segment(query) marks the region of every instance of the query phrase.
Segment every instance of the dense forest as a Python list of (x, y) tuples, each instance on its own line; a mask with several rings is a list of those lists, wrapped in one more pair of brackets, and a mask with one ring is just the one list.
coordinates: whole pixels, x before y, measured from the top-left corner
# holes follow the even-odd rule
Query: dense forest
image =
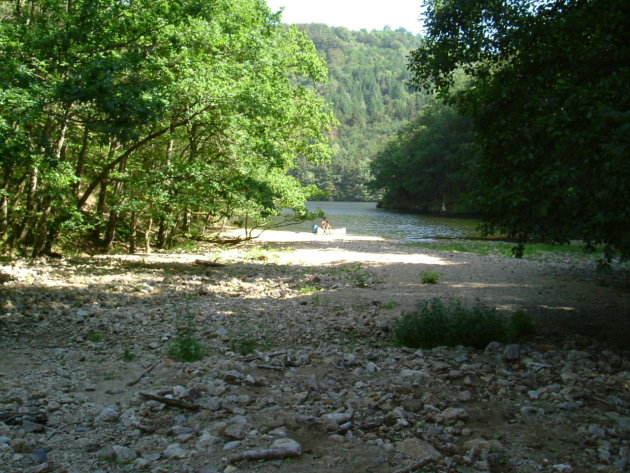
[[(614, 254), (630, 257), (630, 31), (628, 27), (630, 4), (625, 0), (582, 0), (469, 2), (465, 0), (427, 1), (425, 42), (412, 53), (410, 65), (417, 89), (434, 91), (442, 102), (449, 104), (471, 120), (473, 137), (478, 150), (473, 167), (477, 180), (474, 196), (487, 232), (499, 231), (516, 238), (523, 243), (533, 238), (555, 242), (581, 240), (589, 247), (602, 245), (609, 260)], [(462, 72), (467, 76), (464, 87), (459, 82)]]
[(67, 249), (80, 242), (91, 250), (107, 251), (121, 243), (132, 253), (139, 246), (169, 247), (178, 235), (202, 234), (206, 227), (237, 218), (250, 228), (280, 214), (283, 208), (294, 209), (298, 218), (306, 213), (304, 203), (315, 191), (287, 175), (297, 156), (320, 163), (331, 157), (328, 137), (335, 122), (331, 108), (307, 85), (328, 79), (326, 65), (303, 32), (281, 24), (280, 16), (271, 12), (263, 0), (213, 2), (194, 0), (139, 0), (127, 3), (114, 0), (0, 0), (0, 245), (3, 251), (37, 256), (50, 253), (55, 246)]
[(378, 31), (352, 31), (342, 27), (331, 27), (320, 24), (298, 25), (315, 44), (319, 53), (326, 62), (330, 72), (330, 78), (328, 82), (317, 85), (316, 89), (333, 107), (339, 123), (331, 138), (334, 153), (332, 162), (318, 166), (306, 160), (300, 160), (298, 169), (292, 173), (304, 184), (315, 184), (324, 192), (324, 198), (335, 200), (375, 200), (375, 189), (368, 186), (371, 177), (370, 166), (373, 159), (387, 141), (400, 129), (416, 118), (419, 112), (428, 101), (427, 94), (415, 92), (405, 84), (412, 77), (407, 69), (408, 55), (421, 44), (421, 38), (410, 33), (403, 29)]
[(397, 132), (376, 155), (371, 164), (373, 178), (368, 185), (376, 191), (383, 191), (379, 204), (383, 207), (423, 213), (460, 214), (476, 214), (477, 210), (473, 196), (477, 193), (478, 183), (474, 173), (474, 166), (477, 150), (473, 137), (471, 120), (456, 111), (453, 107), (436, 102), (427, 105), (412, 122)]

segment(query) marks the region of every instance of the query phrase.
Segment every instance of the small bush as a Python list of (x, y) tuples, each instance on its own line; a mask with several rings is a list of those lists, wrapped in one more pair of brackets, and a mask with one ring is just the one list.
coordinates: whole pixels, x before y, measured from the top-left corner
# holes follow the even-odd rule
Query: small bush
[(427, 271), (423, 271), (420, 275), (421, 279), (422, 284), (437, 284), (439, 280), (440, 275), (437, 273), (431, 270), (425, 270)]
[(258, 342), (256, 338), (252, 336), (243, 336), (243, 337), (232, 340), (231, 346), (231, 350), (241, 355), (247, 355), (253, 353), (258, 346)]
[(301, 286), (298, 288), (298, 292), (302, 294), (312, 294), (321, 291), (321, 289), (313, 285), (308, 284)]
[(510, 324), (506, 324), (499, 314), (495, 310), (480, 304), (472, 308), (468, 308), (458, 301), (450, 301), (447, 305), (438, 299), (432, 299), (419, 305), (417, 311), (404, 314), (396, 323), (394, 329), (394, 341), (395, 345), (417, 348), (432, 348), (438, 346), (455, 346), (460, 345), (483, 348), (493, 341), (514, 341), (527, 331), (533, 328), (530, 317), (523, 313), (516, 313), (512, 318)]
[(97, 343), (103, 341), (104, 337), (103, 333), (96, 331), (95, 332), (91, 332), (87, 335), (87, 339), (88, 341)]
[(121, 356), (121, 360), (128, 362), (134, 361), (136, 359), (137, 355), (127, 348), (125, 348)]
[(205, 346), (197, 339), (190, 335), (184, 335), (176, 338), (169, 347), (167, 354), (169, 357), (181, 362), (192, 362), (200, 360), (205, 356)]
[(525, 311), (519, 310), (513, 314), (510, 320), (510, 325), (508, 329), (508, 341), (512, 342), (517, 340), (521, 337), (529, 334), (533, 332), (534, 328), (534, 323), (531, 317)]

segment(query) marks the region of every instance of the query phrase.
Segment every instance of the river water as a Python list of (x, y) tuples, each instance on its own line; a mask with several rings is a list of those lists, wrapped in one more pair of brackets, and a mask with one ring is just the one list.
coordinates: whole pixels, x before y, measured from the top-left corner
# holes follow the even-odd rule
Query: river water
[[(376, 208), (376, 203), (372, 202), (308, 202), (307, 207), (311, 210), (321, 209), (325, 214), (333, 229), (345, 227), (348, 234), (377, 236), (391, 239), (419, 241), (427, 239), (442, 238), (468, 238), (478, 235), (477, 228), (479, 221), (474, 219), (426, 216)], [(314, 223), (321, 223), (318, 221), (304, 223), (286, 228), (286, 230), (297, 231), (311, 231)]]

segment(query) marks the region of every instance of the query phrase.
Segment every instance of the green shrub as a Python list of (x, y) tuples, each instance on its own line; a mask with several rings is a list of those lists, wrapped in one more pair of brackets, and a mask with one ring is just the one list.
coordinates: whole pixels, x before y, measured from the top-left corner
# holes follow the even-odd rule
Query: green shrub
[(513, 314), (510, 320), (510, 324), (508, 330), (508, 341), (512, 342), (517, 340), (524, 335), (527, 335), (533, 332), (534, 328), (534, 323), (531, 317), (525, 311), (519, 310)]
[(121, 360), (128, 362), (130, 362), (136, 359), (137, 355), (130, 350), (131, 349), (125, 348), (121, 356)]
[(195, 337), (198, 332), (193, 315), (188, 307), (181, 313), (177, 315), (176, 322), (177, 337), (169, 344), (167, 356), (181, 362), (192, 362), (200, 360), (205, 356), (206, 348), (199, 339)]
[(440, 275), (434, 271), (430, 270), (424, 270), (420, 275), (422, 284), (437, 284), (439, 280)]
[(321, 289), (313, 285), (309, 284), (304, 284), (306, 285), (301, 286), (298, 288), (298, 292), (302, 294), (312, 294), (321, 291)]
[(256, 338), (250, 335), (245, 336), (232, 340), (231, 345), (231, 350), (241, 355), (247, 355), (253, 353), (258, 346), (258, 342)]
[(405, 314), (396, 321), (394, 329), (394, 343), (399, 346), (405, 346), (415, 348), (432, 348), (438, 346), (455, 346), (460, 345), (483, 348), (493, 341), (515, 341), (523, 334), (531, 330), (533, 325), (528, 315), (523, 312), (516, 312), (508, 325), (504, 320), (495, 310), (479, 304), (471, 308), (465, 307), (460, 301), (451, 301), (447, 304), (436, 298), (424, 302), (418, 306), (417, 311)]
[(389, 301), (387, 302), (382, 304), (381, 307), (382, 309), (387, 310), (391, 310), (395, 308), (399, 305), (397, 302), (393, 301)]
[(95, 332), (91, 332), (87, 335), (87, 339), (88, 341), (97, 343), (103, 341), (104, 337), (103, 333), (96, 331)]
[(180, 335), (170, 345), (167, 354), (169, 357), (181, 362), (192, 362), (200, 360), (205, 356), (205, 346), (196, 338), (190, 335)]

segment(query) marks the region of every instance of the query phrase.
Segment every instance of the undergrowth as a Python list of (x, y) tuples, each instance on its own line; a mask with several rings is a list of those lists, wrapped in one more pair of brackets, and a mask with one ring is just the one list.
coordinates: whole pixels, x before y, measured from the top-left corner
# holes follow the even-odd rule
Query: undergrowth
[[(507, 242), (493, 241), (461, 240), (439, 240), (432, 242), (427, 242), (409, 243), (407, 246), (426, 248), (461, 253), (471, 253), (485, 256), (490, 255), (505, 257), (513, 257), (516, 244)], [(593, 254), (602, 255), (601, 249), (593, 252), (585, 251), (584, 246), (570, 245), (558, 245), (538, 243), (525, 244), (523, 255), (524, 258), (534, 258), (543, 257), (547, 255), (570, 255), (580, 259), (586, 259), (591, 258)]]
[(420, 275), (422, 284), (437, 284), (439, 280), (440, 276), (441, 275), (432, 270), (424, 270)]
[(191, 311), (187, 308), (184, 313), (177, 318), (176, 325), (177, 336), (170, 344), (168, 348), (167, 355), (171, 358), (181, 362), (192, 362), (201, 360), (205, 356), (206, 348), (204, 344), (195, 336), (198, 331)]
[(456, 346), (460, 345), (478, 348), (483, 348), (493, 341), (512, 343), (533, 329), (533, 323), (529, 315), (522, 311), (516, 312), (507, 322), (496, 310), (479, 303), (473, 307), (466, 307), (462, 302), (454, 300), (445, 303), (439, 299), (435, 298), (420, 304), (415, 312), (406, 313), (396, 321), (394, 329), (394, 345), (415, 348), (433, 348), (439, 346)]

